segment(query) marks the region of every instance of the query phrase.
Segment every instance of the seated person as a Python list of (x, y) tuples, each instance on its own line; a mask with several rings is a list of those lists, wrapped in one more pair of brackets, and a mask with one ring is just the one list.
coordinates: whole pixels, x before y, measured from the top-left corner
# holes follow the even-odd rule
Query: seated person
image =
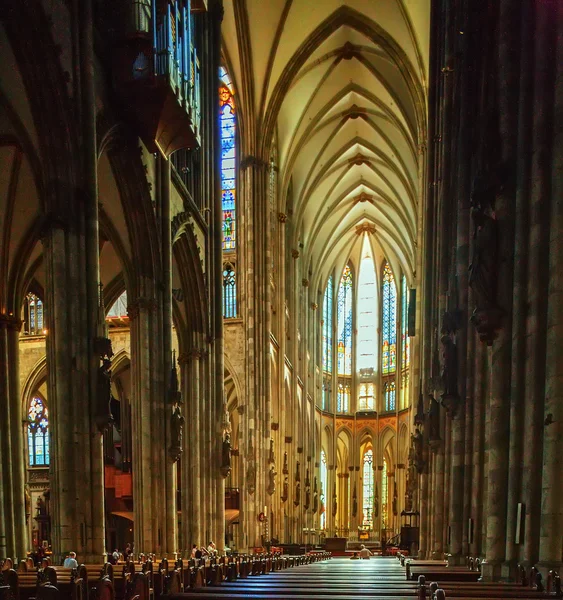
[(213, 541), (210, 541), (208, 547), (207, 546), (207, 551), (210, 557), (212, 557), (216, 556), (218, 552), (217, 551), (216, 547)]
[(68, 556), (65, 558), (64, 565), (63, 563), (64, 568), (78, 568), (78, 563), (76, 559), (76, 553), (74, 552), (70, 552)]
[(349, 558), (352, 560), (359, 560), (358, 552), (354, 552), (352, 556)]
[(360, 553), (360, 558), (363, 559), (369, 559), (373, 555), (370, 551), (370, 550), (365, 547), (362, 543)]

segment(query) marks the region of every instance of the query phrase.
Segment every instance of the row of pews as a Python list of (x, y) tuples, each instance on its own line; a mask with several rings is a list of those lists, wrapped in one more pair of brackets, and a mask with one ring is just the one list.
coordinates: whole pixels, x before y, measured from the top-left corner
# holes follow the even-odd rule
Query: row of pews
[(320, 552), (301, 556), (289, 556), (277, 554), (253, 556), (246, 555), (200, 560), (187, 560), (179, 559), (171, 563), (164, 557), (156, 567), (150, 559), (144, 561), (120, 563), (115, 566), (109, 563), (93, 565), (81, 565), (76, 569), (53, 566), (44, 561), (41, 567), (36, 569), (31, 561), (21, 561), (16, 570), (10, 558), (0, 561), (0, 600), (158, 600), (174, 595), (219, 586), (226, 582), (241, 581), (330, 558), (330, 553)]
[(513, 583), (501, 582), (481, 582), (481, 560), (467, 557), (465, 566), (448, 566), (447, 562), (434, 560), (415, 560), (407, 557), (399, 552), (397, 556), (398, 561), (405, 570), (405, 579), (410, 582), (417, 582), (418, 596), (421, 599), (441, 600), (447, 598), (470, 599), (485, 598), (530, 599), (545, 598), (562, 598), (561, 580), (557, 572), (550, 571), (545, 586), (541, 574), (536, 567), (532, 567), (528, 570), (522, 565), (518, 565), (517, 574), (517, 581)]

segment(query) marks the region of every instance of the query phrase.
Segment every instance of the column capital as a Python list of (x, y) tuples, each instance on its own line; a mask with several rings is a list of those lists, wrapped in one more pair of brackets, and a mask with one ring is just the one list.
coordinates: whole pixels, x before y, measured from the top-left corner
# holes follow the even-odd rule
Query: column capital
[(267, 162), (260, 158), (253, 155), (248, 155), (243, 157), (239, 165), (240, 170), (245, 170), (250, 167), (262, 168), (266, 168), (269, 166)]
[(23, 322), (17, 317), (10, 313), (8, 314), (0, 313), (0, 327), (5, 328), (12, 331), (20, 331)]
[(155, 311), (157, 309), (158, 305), (155, 299), (143, 297), (139, 297), (134, 300), (128, 304), (127, 309), (129, 319), (133, 320), (138, 317), (141, 310), (145, 310), (149, 312)]

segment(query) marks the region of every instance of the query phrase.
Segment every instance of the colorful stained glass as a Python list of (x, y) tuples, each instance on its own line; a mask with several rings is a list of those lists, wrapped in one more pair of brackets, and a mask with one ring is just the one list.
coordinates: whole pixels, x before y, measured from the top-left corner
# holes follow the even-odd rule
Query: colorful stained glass
[(236, 201), (236, 115), (232, 83), (225, 69), (222, 66), (219, 70), (220, 87), (219, 85), (220, 111), (221, 165), (221, 184), (223, 219), (223, 250), (236, 250), (236, 211), (235, 207)]
[(407, 369), (410, 362), (410, 346), (408, 334), (408, 322), (409, 300), (409, 291), (407, 284), (406, 278), (403, 274), (401, 288), (401, 325), (402, 347), (402, 369)]
[(394, 277), (388, 262), (385, 262), (383, 270), (382, 303), (382, 371), (383, 375), (395, 373), (397, 367), (396, 344), (396, 326), (397, 294)]
[(237, 314), (236, 282), (236, 273), (233, 266), (229, 263), (224, 265), (223, 276), (223, 314), (224, 318), (236, 318)]
[(388, 522), (388, 475), (387, 462), (384, 457), (383, 465), (381, 486), (382, 492), (382, 529), (387, 528)]
[(328, 280), (325, 291), (323, 303), (323, 314), (322, 335), (323, 339), (322, 344), (323, 353), (322, 358), (324, 371), (330, 373), (332, 372), (332, 346), (333, 316), (333, 276), (331, 275)]
[(353, 277), (351, 269), (348, 264), (344, 270), (340, 282), (338, 294), (338, 375), (351, 375), (352, 369), (352, 344), (353, 292)]
[(362, 505), (363, 518), (362, 525), (365, 527), (373, 528), (374, 487), (373, 453), (371, 448), (364, 453), (363, 464), (363, 482)]
[(385, 411), (391, 411), (395, 410), (396, 406), (396, 385), (394, 381), (388, 381), (384, 383), (383, 388), (385, 404)]
[(363, 242), (358, 281), (357, 356), (356, 367), (359, 373), (371, 369), (372, 371), (376, 368), (377, 332), (376, 276), (375, 267), (368, 235), (365, 233)]
[(28, 457), (30, 466), (48, 466), (50, 458), (49, 453), (48, 411), (40, 397), (35, 397), (31, 400), (28, 412)]

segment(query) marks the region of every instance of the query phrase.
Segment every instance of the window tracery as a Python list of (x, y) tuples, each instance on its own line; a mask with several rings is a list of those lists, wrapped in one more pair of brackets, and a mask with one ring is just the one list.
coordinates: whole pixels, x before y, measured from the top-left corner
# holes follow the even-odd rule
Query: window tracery
[(388, 467), (386, 457), (383, 461), (382, 478), (381, 486), (382, 492), (382, 515), (381, 528), (386, 529), (388, 525)]
[(373, 517), (374, 495), (374, 479), (373, 456), (373, 449), (369, 449), (364, 453), (363, 464), (363, 481), (362, 510), (363, 518), (362, 525), (365, 527), (373, 528)]
[(221, 186), (223, 219), (223, 251), (231, 251), (236, 249), (236, 112), (232, 82), (225, 68), (220, 66), (219, 73), (220, 84), (219, 88), (220, 108), (221, 165)]
[(28, 456), (29, 466), (33, 467), (38, 466), (48, 466), (50, 462), (49, 443), (49, 428), (48, 411), (46, 406), (41, 398), (37, 396), (32, 398), (29, 406), (27, 418), (28, 423), (27, 427), (28, 449)]
[(389, 263), (385, 262), (383, 267), (382, 312), (382, 374), (386, 375), (395, 373), (397, 364), (396, 349), (396, 305), (397, 295), (394, 277)]
[(234, 266), (229, 262), (224, 264), (223, 269), (223, 318), (236, 318), (237, 314), (236, 280), (236, 272)]
[(333, 285), (333, 276), (331, 275), (328, 280), (325, 290), (323, 302), (322, 342), (323, 383), (323, 387), (322, 406), (325, 411), (330, 407), (330, 396), (332, 385), (332, 355), (333, 351), (332, 347), (333, 343), (333, 296), (334, 292)]

